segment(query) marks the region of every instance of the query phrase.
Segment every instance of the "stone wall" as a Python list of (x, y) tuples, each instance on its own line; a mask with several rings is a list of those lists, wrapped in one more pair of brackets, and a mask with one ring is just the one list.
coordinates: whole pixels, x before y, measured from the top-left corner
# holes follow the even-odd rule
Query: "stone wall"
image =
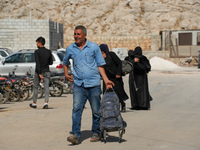
[[(141, 46), (143, 50), (148, 51), (155, 51), (159, 50), (160, 44), (160, 36), (147, 35), (145, 36), (87, 36), (88, 40), (92, 41), (98, 44), (99, 45), (103, 43), (107, 44), (108, 45), (110, 49), (115, 48), (119, 48), (121, 47), (129, 49), (133, 49), (137, 46)], [(65, 48), (74, 42), (74, 38), (70, 36), (65, 36), (64, 43)]]
[[(28, 19), (0, 19), (0, 47), (4, 47), (9, 48), (16, 52), (17, 51), (21, 49), (35, 49), (36, 45), (35, 41), (39, 36), (43, 36), (46, 40), (46, 42), (45, 46), (50, 49), (58, 49), (58, 47), (66, 47), (73, 43), (75, 41), (74, 40), (73, 36), (65, 35), (63, 35), (63, 24), (58, 23), (53, 21), (49, 21), (48, 19), (44, 20)], [(126, 48), (127, 50), (132, 49), (133, 49), (137, 46), (141, 46), (143, 50), (148, 51), (158, 51), (160, 47), (160, 36), (158, 35), (148, 35), (128, 36), (93, 36), (87, 35), (88, 40), (92, 41), (98, 44), (99, 45), (103, 43), (109, 44), (108, 45), (110, 49), (115, 48)]]

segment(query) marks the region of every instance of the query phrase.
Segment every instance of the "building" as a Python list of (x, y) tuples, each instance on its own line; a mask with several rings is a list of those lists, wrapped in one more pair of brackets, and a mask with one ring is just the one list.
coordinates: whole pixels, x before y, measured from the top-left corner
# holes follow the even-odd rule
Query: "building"
[(32, 19), (30, 15), (30, 19), (10, 19), (12, 18), (6, 19), (0, 19), (0, 47), (3, 47), (11, 49), (15, 52), (22, 49), (36, 49), (36, 39), (41, 36), (45, 38), (46, 42), (45, 47), (49, 49), (55, 50), (59, 48), (60, 47), (58, 46), (63, 47), (63, 24), (59, 23), (49, 20), (49, 18), (45, 20)]
[(161, 34), (162, 48), (160, 49), (165, 50), (170, 50), (170, 57), (175, 58), (181, 58), (193, 56), (197, 57), (198, 56), (198, 52), (200, 49), (200, 30), (174, 30), (170, 31), (162, 31)]

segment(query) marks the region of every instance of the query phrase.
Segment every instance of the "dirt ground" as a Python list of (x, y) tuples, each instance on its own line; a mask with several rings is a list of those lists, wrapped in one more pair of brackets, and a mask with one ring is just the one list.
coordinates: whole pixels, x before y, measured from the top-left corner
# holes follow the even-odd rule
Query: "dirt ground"
[[(17, 102), (14, 103), (10, 102), (9, 103), (0, 105), (0, 149), (5, 150), (63, 150), (67, 149), (96, 150), (109, 149), (120, 150), (124, 149), (145, 150), (200, 150), (200, 97), (200, 72), (196, 69), (192, 70), (180, 71), (153, 71), (148, 74), (149, 82), (149, 87), (151, 95), (153, 99), (150, 110), (130, 110), (130, 100), (127, 100), (127, 109), (126, 113), (122, 113), (122, 115), (127, 124), (126, 132), (123, 136), (122, 143), (118, 143), (118, 132), (109, 132), (106, 145), (104, 142), (90, 143), (89, 139), (92, 134), (90, 130), (92, 121), (91, 110), (89, 105), (87, 102), (82, 118), (82, 134), (81, 143), (75, 146), (68, 143), (66, 139), (71, 132), (72, 94), (65, 94), (60, 97), (50, 97), (49, 110), (42, 110), (44, 99), (38, 99), (38, 108), (34, 110), (28, 106), (31, 101)], [(128, 82), (128, 76), (124, 77), (125, 89), (129, 95)]]

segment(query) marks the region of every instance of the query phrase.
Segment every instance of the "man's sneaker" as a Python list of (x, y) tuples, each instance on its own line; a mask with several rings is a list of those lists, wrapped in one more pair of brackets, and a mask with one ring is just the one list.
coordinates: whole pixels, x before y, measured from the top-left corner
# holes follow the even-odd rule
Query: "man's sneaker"
[(79, 139), (78, 139), (77, 135), (69, 135), (71, 136), (67, 137), (67, 141), (73, 143), (71, 144), (77, 145), (79, 143)]
[(30, 107), (35, 109), (36, 107), (37, 109), (37, 105), (32, 103), (29, 104)]
[(48, 109), (48, 105), (44, 105), (43, 108), (44, 109)]
[(100, 136), (97, 134), (93, 134), (93, 135), (90, 140), (90, 142), (96, 142), (100, 141)]

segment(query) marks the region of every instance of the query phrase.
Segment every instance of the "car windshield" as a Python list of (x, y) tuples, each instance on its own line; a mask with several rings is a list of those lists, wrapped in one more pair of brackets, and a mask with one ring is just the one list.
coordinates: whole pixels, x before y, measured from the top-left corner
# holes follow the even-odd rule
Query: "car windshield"
[(4, 51), (0, 51), (0, 54), (2, 57), (6, 57), (7, 55)]
[(9, 49), (5, 50), (9, 53), (9, 55), (13, 53), (13, 51)]
[(64, 55), (63, 53), (57, 53), (59, 58), (60, 58), (61, 61), (63, 61)]

